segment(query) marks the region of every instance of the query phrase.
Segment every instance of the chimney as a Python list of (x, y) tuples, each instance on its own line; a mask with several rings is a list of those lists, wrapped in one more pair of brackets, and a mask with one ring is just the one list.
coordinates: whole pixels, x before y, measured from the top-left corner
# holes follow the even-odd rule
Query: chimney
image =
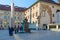
[(60, 4), (60, 0), (58, 0), (59, 5)]

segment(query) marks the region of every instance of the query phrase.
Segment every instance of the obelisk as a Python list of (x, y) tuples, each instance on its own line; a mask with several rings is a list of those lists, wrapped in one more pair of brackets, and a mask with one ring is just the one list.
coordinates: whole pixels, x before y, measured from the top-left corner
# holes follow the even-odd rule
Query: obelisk
[(12, 0), (11, 7), (11, 11), (10, 22), (10, 27), (14, 27), (14, 20), (13, 16), (14, 12), (14, 2), (13, 1), (15, 0)]

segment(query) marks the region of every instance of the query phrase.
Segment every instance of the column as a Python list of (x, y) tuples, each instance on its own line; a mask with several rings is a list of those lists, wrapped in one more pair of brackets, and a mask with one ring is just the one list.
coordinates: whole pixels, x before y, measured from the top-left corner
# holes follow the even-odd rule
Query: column
[(49, 30), (49, 25), (47, 25), (47, 30)]
[(14, 27), (14, 22), (13, 18), (14, 10), (14, 5), (13, 0), (12, 0), (11, 7), (11, 11), (10, 22), (10, 27)]
[(58, 25), (56, 25), (56, 30), (58, 30)]

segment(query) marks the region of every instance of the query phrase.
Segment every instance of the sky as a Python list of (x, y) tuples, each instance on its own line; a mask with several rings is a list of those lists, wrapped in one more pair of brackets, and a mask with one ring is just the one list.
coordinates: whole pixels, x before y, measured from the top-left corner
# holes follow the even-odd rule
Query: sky
[[(24, 7), (28, 8), (28, 7), (37, 1), (38, 0), (14, 0), (14, 4), (15, 6)], [(7, 5), (11, 5), (11, 1), (13, 0), (0, 0), (0, 4)], [(57, 2), (57, 0), (53, 0), (56, 2)]]

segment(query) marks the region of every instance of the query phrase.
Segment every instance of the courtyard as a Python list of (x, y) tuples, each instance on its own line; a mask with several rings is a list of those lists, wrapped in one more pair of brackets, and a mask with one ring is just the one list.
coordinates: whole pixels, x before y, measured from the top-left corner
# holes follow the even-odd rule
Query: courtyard
[(8, 31), (9, 30), (0, 30), (0, 40), (60, 40), (60, 32), (58, 31), (59, 32), (55, 31), (43, 30), (31, 30), (31, 33), (20, 33), (20, 32), (16, 34), (12, 35), (14, 36), (9, 36)]

